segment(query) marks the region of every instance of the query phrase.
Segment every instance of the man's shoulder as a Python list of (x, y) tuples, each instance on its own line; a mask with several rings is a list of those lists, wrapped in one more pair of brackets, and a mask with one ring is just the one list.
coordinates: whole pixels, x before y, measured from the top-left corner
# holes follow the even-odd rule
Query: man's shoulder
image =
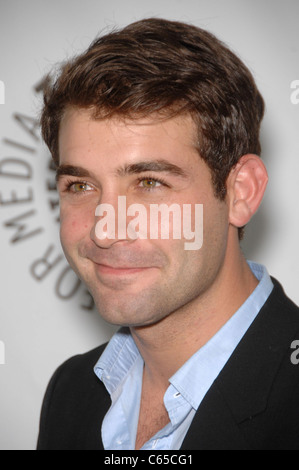
[(245, 335), (243, 340), (239, 345), (254, 345), (257, 350), (262, 349), (266, 344), (268, 349), (276, 352), (280, 351), (281, 354), (288, 354), (291, 343), (293, 339), (298, 339), (299, 331), (299, 307), (288, 297), (279, 281), (271, 276), (273, 284), (273, 288), (271, 293)]
[(84, 367), (87, 365), (92, 364), (97, 361), (103, 352), (106, 347), (108, 343), (104, 343), (86, 352), (75, 355), (66, 360), (62, 365), (66, 366), (67, 367), (79, 367), (83, 366)]
[(79, 449), (77, 450), (102, 449), (101, 441), (98, 431), (98, 427), (110, 405), (109, 397), (103, 384), (96, 376), (94, 372), (94, 367), (105, 348), (106, 343), (85, 353), (76, 355), (63, 362), (55, 371), (48, 385), (44, 399), (41, 416), (39, 437), (37, 449), (44, 450)]
[(76, 408), (81, 406), (85, 407), (85, 402), (93, 403), (95, 395), (101, 392), (105, 395), (105, 388), (100, 380), (96, 376), (94, 372), (94, 367), (105, 348), (106, 343), (85, 353), (75, 355), (66, 360), (56, 369), (49, 382), (44, 399), (44, 408), (47, 408), (50, 402), (55, 405), (58, 409), (65, 411), (66, 403), (66, 396), (68, 401), (68, 405), (76, 404)]
[(271, 277), (274, 287), (268, 299), (265, 304), (265, 309), (269, 308), (276, 312), (284, 320), (288, 319), (293, 321), (299, 324), (299, 308), (286, 294), (282, 286), (279, 281), (273, 277)]
[(97, 362), (107, 345), (107, 343), (105, 343), (84, 353), (78, 354), (71, 357), (64, 361), (57, 369), (54, 375), (59, 376), (63, 375), (65, 377), (75, 376), (80, 379), (84, 377), (88, 378), (92, 373), (94, 376), (93, 369)]

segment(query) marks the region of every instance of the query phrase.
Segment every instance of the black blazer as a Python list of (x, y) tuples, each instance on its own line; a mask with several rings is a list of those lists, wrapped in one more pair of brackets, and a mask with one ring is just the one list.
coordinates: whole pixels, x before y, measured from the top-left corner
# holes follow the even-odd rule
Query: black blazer
[[(210, 388), (200, 405), (182, 445), (181, 450), (299, 450), (299, 367), (290, 360), (295, 351), (290, 347), (293, 340), (299, 340), (299, 308), (287, 298), (278, 282), (273, 279), (274, 287), (272, 293), (227, 363)], [(94, 375), (93, 368), (105, 347), (104, 345), (84, 354), (73, 357), (60, 366), (53, 376), (46, 392), (41, 415), (40, 428), (37, 450), (103, 450), (101, 435), (101, 425), (104, 417), (110, 406), (110, 397), (101, 381)]]

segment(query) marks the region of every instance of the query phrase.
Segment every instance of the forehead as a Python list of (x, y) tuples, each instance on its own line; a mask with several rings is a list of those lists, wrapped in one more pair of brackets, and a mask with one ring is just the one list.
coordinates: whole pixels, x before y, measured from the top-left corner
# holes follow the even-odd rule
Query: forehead
[(107, 119), (94, 119), (90, 110), (74, 108), (69, 108), (65, 113), (60, 126), (59, 139), (59, 147), (60, 163), (65, 163), (69, 160), (85, 159), (97, 156), (106, 159), (117, 158), (118, 162), (129, 163), (142, 156), (148, 159), (163, 158), (188, 160), (191, 153), (198, 159), (198, 153), (196, 147), (196, 126), (190, 115), (183, 115), (168, 119), (162, 119), (158, 116), (152, 115), (148, 118), (130, 120), (125, 118), (115, 117)]

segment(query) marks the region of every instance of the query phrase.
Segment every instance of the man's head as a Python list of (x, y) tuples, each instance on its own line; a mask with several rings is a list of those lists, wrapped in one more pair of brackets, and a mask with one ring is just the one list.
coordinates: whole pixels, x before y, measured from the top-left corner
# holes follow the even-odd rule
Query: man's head
[(159, 19), (149, 19), (134, 23), (119, 31), (114, 31), (94, 41), (86, 52), (65, 64), (54, 86), (45, 92), (45, 105), (42, 117), (42, 129), (44, 140), (48, 144), (56, 164), (59, 162), (58, 140), (60, 123), (67, 108), (71, 106), (91, 109), (94, 117), (105, 118), (114, 116), (135, 118), (146, 117), (154, 114), (162, 119), (181, 114), (190, 114), (197, 126), (197, 142), (199, 154), (211, 169), (216, 196), (223, 199), (226, 193), (226, 179), (231, 169), (243, 155), (250, 153), (260, 155), (259, 130), (264, 111), (263, 100), (248, 69), (229, 49), (214, 36), (206, 31), (187, 24)]
[[(229, 253), (235, 259), (238, 233), (258, 207), (266, 185), (266, 172), (260, 158), (259, 130), (264, 108), (262, 99), (249, 72), (242, 62), (211, 34), (190, 25), (162, 20), (153, 19), (141, 21), (102, 37), (94, 42), (86, 52), (65, 65), (55, 83), (45, 93), (45, 104), (42, 116), (42, 133), (58, 167), (58, 187), (61, 199), (61, 239), (68, 261), (90, 289), (100, 311), (107, 320), (117, 324), (144, 325), (156, 322), (200, 297), (209, 298), (211, 286), (218, 282)], [(95, 230), (95, 211), (98, 204), (110, 203), (116, 207), (119, 195), (126, 196), (128, 205), (138, 203), (146, 207), (163, 202), (168, 205), (202, 204), (204, 208), (203, 247), (197, 252), (184, 252), (182, 240), (129, 240), (126, 236), (109, 240), (98, 240)]]

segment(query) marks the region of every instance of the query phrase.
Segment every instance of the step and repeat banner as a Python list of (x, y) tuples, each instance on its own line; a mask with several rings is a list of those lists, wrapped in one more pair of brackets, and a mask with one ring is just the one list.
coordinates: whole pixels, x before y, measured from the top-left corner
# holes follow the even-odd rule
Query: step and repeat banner
[(247, 257), (266, 265), (270, 273), (280, 280), (289, 296), (299, 303), (298, 207), (299, 199), (299, 38), (298, 34), (299, 4), (296, 0), (275, 1), (261, 0), (246, 1), (232, 0), (126, 0), (84, 0), (0, 0), (0, 274), (1, 278), (0, 315), (0, 450), (35, 449), (37, 436), (41, 403), (49, 378), (60, 363), (74, 354), (84, 352), (108, 340), (116, 329), (101, 320), (94, 307), (93, 299), (65, 261), (59, 241), (59, 204), (55, 184), (55, 171), (48, 151), (41, 140), (38, 119), (42, 100), (41, 91), (46, 74), (61, 61), (84, 50), (96, 36), (116, 26), (122, 26), (142, 18), (153, 16), (189, 22), (209, 30), (229, 45), (245, 62), (251, 70), (265, 99), (267, 108), (262, 130), (263, 157), (269, 173), (269, 184), (262, 206), (247, 228), (243, 248)]

